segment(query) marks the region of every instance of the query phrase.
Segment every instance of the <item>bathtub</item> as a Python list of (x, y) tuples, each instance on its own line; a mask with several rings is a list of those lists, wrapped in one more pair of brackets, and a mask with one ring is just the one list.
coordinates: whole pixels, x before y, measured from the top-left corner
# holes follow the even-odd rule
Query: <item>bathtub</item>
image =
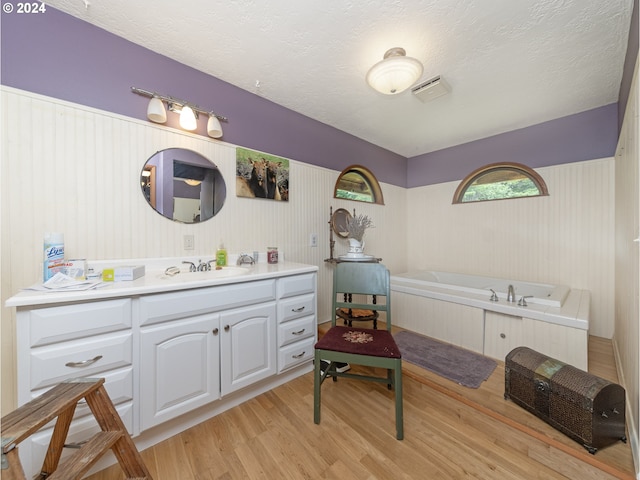
[[(564, 285), (555, 285), (439, 271), (414, 271), (391, 275), (392, 321), (394, 325), (501, 360), (516, 346), (526, 346), (581, 369), (586, 370), (588, 366), (588, 338), (590, 307), (590, 292), (586, 290), (572, 289)], [(516, 295), (516, 302), (506, 302), (508, 285), (513, 285)], [(498, 301), (491, 301), (492, 289), (497, 293)], [(517, 303), (523, 296), (527, 297), (525, 306)]]
[(419, 285), (456, 290), (468, 293), (491, 296), (491, 290), (495, 291), (500, 301), (506, 301), (508, 286), (513, 285), (517, 300), (524, 296), (532, 296), (526, 299), (526, 303), (545, 305), (558, 308), (562, 306), (570, 291), (569, 287), (565, 285), (552, 285), (511, 280), (483, 276), (435, 271), (419, 271), (399, 274), (393, 276), (396, 281)]

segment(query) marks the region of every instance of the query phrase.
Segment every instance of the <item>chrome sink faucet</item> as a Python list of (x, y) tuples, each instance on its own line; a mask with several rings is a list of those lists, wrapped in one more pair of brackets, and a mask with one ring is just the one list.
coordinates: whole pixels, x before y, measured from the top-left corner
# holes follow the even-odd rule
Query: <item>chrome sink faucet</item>
[(210, 264), (206, 263), (207, 262), (202, 262), (202, 260), (199, 260), (199, 265), (198, 263), (197, 271), (201, 272), (210, 270)]
[(197, 269), (196, 265), (192, 262), (186, 261), (182, 261), (183, 264), (189, 264), (189, 271), (192, 272), (196, 272), (197, 270)]
[(213, 270), (212, 269), (212, 263), (215, 263), (215, 259), (213, 259), (208, 261), (204, 262), (201, 260), (199, 260), (199, 264), (197, 268), (197, 271), (204, 272)]
[(510, 284), (508, 287), (507, 298), (507, 302), (516, 302), (516, 297), (513, 285)]
[(248, 264), (254, 265), (255, 264), (255, 260), (250, 255), (243, 253), (238, 257), (237, 261), (237, 265)]

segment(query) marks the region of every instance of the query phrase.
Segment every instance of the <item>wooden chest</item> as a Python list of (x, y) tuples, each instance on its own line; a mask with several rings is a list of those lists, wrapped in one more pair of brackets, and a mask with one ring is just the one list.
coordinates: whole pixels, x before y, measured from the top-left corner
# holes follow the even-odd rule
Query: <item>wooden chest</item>
[(620, 440), (626, 442), (625, 427), (625, 391), (621, 386), (608, 381), (525, 347), (518, 347), (511, 351), (505, 358), (505, 399), (509, 399), (545, 421), (574, 440), (582, 444), (592, 455), (599, 449)]

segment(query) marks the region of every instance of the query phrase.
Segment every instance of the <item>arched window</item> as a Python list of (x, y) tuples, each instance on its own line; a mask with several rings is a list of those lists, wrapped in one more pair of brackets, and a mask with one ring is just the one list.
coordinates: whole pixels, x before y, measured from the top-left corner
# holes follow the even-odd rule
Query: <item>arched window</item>
[(487, 165), (476, 170), (467, 176), (459, 185), (454, 195), (453, 203), (468, 203), (473, 202), (548, 195), (547, 187), (541, 176), (529, 167), (516, 163), (507, 162)]
[(358, 165), (351, 165), (341, 172), (336, 182), (334, 192), (334, 198), (346, 199), (383, 205), (384, 202), (381, 188), (374, 174), (365, 167)]

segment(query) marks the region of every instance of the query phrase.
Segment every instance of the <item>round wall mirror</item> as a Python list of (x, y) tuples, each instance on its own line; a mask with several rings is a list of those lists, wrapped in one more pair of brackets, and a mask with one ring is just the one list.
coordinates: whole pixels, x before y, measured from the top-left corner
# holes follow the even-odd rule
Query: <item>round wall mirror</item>
[(348, 220), (352, 218), (352, 216), (349, 211), (343, 208), (338, 208), (333, 214), (331, 220), (331, 226), (334, 233), (338, 236), (342, 238), (348, 238), (349, 234), (347, 224), (348, 226)]
[(224, 204), (226, 197), (226, 184), (217, 166), (200, 154), (190, 150), (178, 148), (170, 148), (156, 153), (147, 160), (143, 167), (140, 180), (143, 194), (146, 200), (152, 208), (166, 218), (183, 223), (196, 223), (208, 220), (217, 214)]

